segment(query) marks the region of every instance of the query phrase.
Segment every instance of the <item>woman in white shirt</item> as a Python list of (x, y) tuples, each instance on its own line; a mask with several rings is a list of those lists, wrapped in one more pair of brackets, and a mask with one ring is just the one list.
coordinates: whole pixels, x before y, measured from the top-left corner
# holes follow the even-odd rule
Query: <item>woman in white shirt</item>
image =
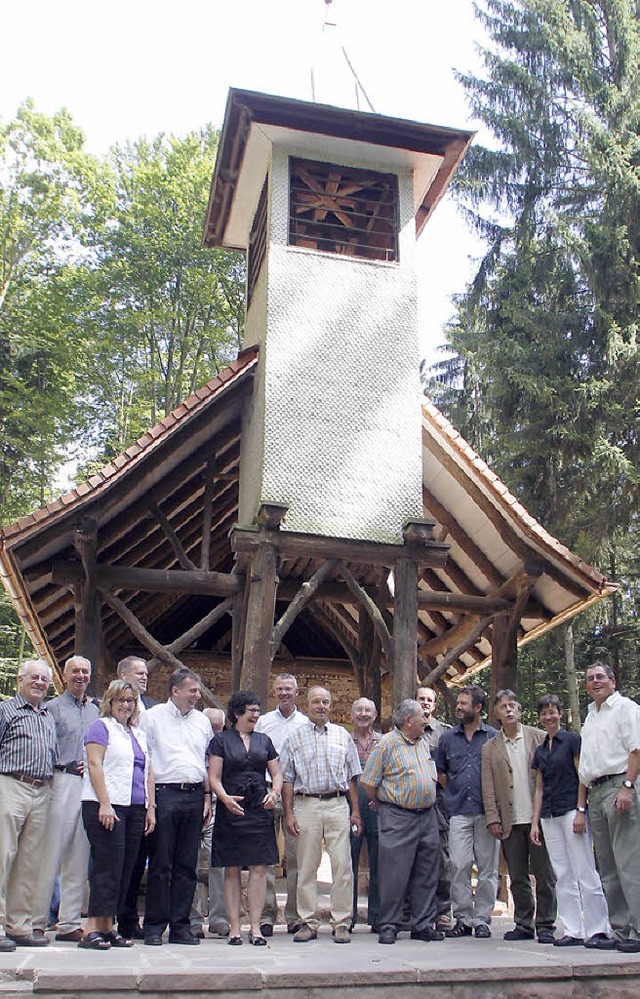
[(111, 683), (102, 700), (100, 718), (89, 727), (85, 739), (87, 761), (85, 765), (82, 808), (83, 822), (91, 847), (89, 874), (90, 892), (88, 918), (83, 937), (78, 946), (85, 949), (105, 950), (113, 947), (130, 947), (134, 942), (114, 931), (114, 918), (123, 905), (142, 837), (151, 833), (155, 825), (155, 791), (144, 732), (137, 726), (139, 694), (129, 681), (119, 679)]

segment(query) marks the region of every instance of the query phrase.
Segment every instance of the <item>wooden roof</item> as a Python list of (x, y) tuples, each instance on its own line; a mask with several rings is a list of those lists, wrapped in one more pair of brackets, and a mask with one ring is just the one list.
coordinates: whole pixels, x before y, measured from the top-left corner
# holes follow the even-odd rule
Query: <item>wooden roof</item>
[[(92, 517), (98, 532), (97, 562), (109, 566), (179, 570), (185, 559), (200, 565), (205, 489), (210, 488), (213, 501), (208, 570), (229, 574), (234, 566), (228, 534), (237, 519), (242, 412), (251, 395), (258, 353), (251, 348), (101, 471), (58, 500), (3, 529), (0, 536), (0, 576), (36, 649), (56, 667), (74, 652), (75, 618), (69, 572), (81, 570), (73, 540), (79, 523)], [(512, 595), (512, 585), (527, 564), (534, 561), (540, 570), (522, 617), (519, 645), (547, 631), (613, 591), (603, 576), (564, 547), (538, 524), (428, 400), (423, 406), (424, 514), (437, 520), (436, 538), (451, 544), (448, 564), (423, 571), (418, 648), (427, 673), (449, 653), (448, 681), (457, 681), (490, 662), (491, 626), (483, 624), (487, 600), (496, 604)], [(342, 583), (329, 579), (287, 634), (281, 653), (291, 659), (308, 656), (349, 662), (358, 643), (358, 607)], [(156, 640), (167, 645), (221, 602), (203, 587), (203, 593), (113, 589)], [(103, 603), (102, 623), (111, 666), (138, 645), (120, 616)], [(320, 564), (304, 557), (282, 562), (278, 601), (292, 599), (299, 582), (312, 576)], [(229, 651), (232, 621), (225, 615), (197, 640), (197, 649), (219, 655)], [(364, 586), (386, 585), (386, 570), (376, 566), (350, 565), (351, 571)], [(454, 654), (467, 639), (470, 647)]]

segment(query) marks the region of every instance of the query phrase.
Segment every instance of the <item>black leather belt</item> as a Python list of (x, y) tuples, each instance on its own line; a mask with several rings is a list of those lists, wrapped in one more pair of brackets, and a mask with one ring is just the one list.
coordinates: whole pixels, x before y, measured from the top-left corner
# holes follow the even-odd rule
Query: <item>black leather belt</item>
[(19, 772), (11, 772), (4, 775), (12, 778), (22, 783), (35, 787), (43, 787), (50, 783), (51, 778), (38, 779)]
[(168, 788), (177, 790), (190, 792), (204, 790), (204, 782), (194, 783), (183, 782), (181, 783), (156, 783), (155, 788)]
[(75, 776), (82, 777), (82, 772), (78, 768), (77, 763), (73, 763), (68, 765), (54, 765), (54, 769), (55, 771), (67, 773)]
[(327, 800), (339, 797), (343, 797), (348, 795), (348, 792), (343, 790), (333, 791), (334, 792), (320, 793), (316, 794), (298, 791), (295, 792), (296, 796), (309, 797), (323, 800)]
[(380, 803), (386, 805), (390, 807), (395, 808), (404, 812), (409, 812), (413, 814), (420, 814), (425, 812), (430, 810), (429, 809), (434, 806), (429, 806), (422, 808), (408, 808), (397, 804), (392, 802), (387, 802), (379, 799)]
[(603, 775), (595, 779), (591, 783), (590, 787), (595, 787), (605, 783), (617, 777), (624, 777), (625, 771), (617, 773), (613, 774), (609, 774)]

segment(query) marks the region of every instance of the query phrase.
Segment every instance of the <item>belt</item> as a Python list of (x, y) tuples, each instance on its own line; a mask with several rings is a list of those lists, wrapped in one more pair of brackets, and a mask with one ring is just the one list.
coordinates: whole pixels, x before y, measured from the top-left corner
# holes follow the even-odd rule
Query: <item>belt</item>
[(156, 783), (155, 788), (168, 788), (183, 791), (190, 791), (188, 792), (204, 790), (204, 782), (195, 783), (184, 782), (180, 783)]
[(295, 792), (296, 796), (316, 798), (322, 800), (327, 800), (335, 798), (347, 796), (349, 792), (342, 790), (338, 790), (333, 792), (321, 793), (310, 793), (298, 791)]
[(68, 765), (54, 765), (54, 770), (58, 772), (62, 772), (70, 774), (75, 776), (82, 777), (82, 774), (78, 768), (77, 763), (73, 763)]
[(623, 777), (626, 771), (616, 773), (603, 775), (595, 779), (591, 783), (590, 787), (595, 787), (605, 783), (617, 777)]
[(392, 802), (388, 802), (380, 799), (380, 803), (400, 810), (405, 812), (409, 812), (413, 814), (421, 814), (428, 811), (433, 806), (429, 806), (422, 808), (408, 808), (397, 804)]
[(3, 775), (8, 776), (22, 783), (35, 787), (42, 787), (48, 785), (50, 782), (51, 778), (38, 779), (19, 772), (10, 772)]

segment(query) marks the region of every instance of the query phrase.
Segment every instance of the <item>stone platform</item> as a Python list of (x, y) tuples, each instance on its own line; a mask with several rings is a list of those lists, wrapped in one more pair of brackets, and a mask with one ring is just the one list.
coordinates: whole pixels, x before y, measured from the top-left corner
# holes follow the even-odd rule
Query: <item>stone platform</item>
[(402, 933), (394, 946), (381, 946), (365, 925), (356, 927), (349, 945), (334, 945), (328, 925), (321, 928), (318, 941), (295, 945), (283, 926), (277, 928), (267, 947), (255, 948), (246, 943), (240, 948), (229, 947), (224, 939), (206, 938), (198, 948), (166, 944), (161, 948), (149, 948), (140, 943), (131, 949), (102, 952), (81, 951), (73, 944), (53, 943), (45, 950), (19, 950), (11, 954), (0, 954), (0, 997), (55, 996), (64, 999), (148, 999), (176, 997), (184, 999), (316, 999), (333, 995), (363, 999), (558, 999), (637, 999), (640, 995), (640, 956), (573, 948), (561, 949), (532, 942), (516, 943), (502, 941), (502, 933), (514, 924), (505, 916), (494, 920), (492, 940), (465, 939), (423, 944)]

